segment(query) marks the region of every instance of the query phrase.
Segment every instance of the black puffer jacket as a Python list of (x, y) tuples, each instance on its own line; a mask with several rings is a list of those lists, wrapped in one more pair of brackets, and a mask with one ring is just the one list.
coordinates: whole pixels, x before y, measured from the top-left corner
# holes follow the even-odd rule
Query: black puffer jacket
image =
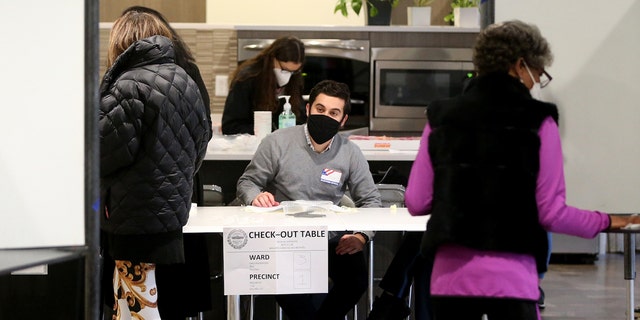
[[(103, 207), (106, 211), (102, 220), (102, 228), (109, 236), (110, 248), (115, 259), (137, 260), (144, 251), (151, 252), (144, 262), (158, 262), (156, 255), (164, 255), (170, 263), (182, 260), (182, 228), (186, 223), (191, 202), (193, 177), (202, 162), (211, 133), (204, 105), (197, 85), (182, 68), (175, 64), (173, 48), (170, 40), (161, 36), (154, 36), (135, 43), (120, 55), (105, 75), (100, 90), (101, 97), (99, 119), (101, 155), (101, 188)], [(158, 246), (164, 248), (154, 253)]]

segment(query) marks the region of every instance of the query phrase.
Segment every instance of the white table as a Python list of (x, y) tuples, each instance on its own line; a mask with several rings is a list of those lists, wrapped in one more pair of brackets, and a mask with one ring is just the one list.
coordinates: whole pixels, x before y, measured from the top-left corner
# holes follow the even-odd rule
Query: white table
[(624, 279), (627, 280), (627, 304), (625, 312), (625, 320), (635, 320), (635, 301), (634, 286), (636, 275), (635, 265), (636, 259), (635, 260), (636, 246), (636, 234), (640, 232), (640, 230), (615, 229), (613, 230), (606, 230), (605, 233), (619, 233), (623, 234), (624, 248)]
[[(359, 208), (349, 212), (323, 212), (327, 216), (316, 218), (299, 218), (285, 215), (282, 211), (268, 212), (247, 212), (244, 207), (223, 206), (221, 207), (202, 207), (192, 208), (188, 222), (182, 231), (186, 233), (222, 233), (224, 227), (306, 226), (313, 225), (326, 226), (329, 231), (363, 230), (386, 231), (425, 231), (429, 216), (411, 216), (405, 208)], [(239, 296), (227, 296), (228, 310), (234, 310), (227, 313), (227, 320), (236, 320), (240, 318), (239, 301)], [(373, 267), (371, 263), (369, 273), (369, 292), (368, 297), (371, 301), (373, 292), (372, 283)], [(374, 254), (371, 249), (370, 255)]]
[(219, 207), (199, 207), (191, 209), (189, 221), (182, 230), (186, 233), (222, 233), (224, 227), (285, 226), (291, 226), (326, 225), (329, 231), (362, 230), (387, 231), (425, 231), (429, 216), (411, 216), (406, 208), (358, 208), (351, 212), (322, 212), (327, 216), (318, 218), (299, 218), (285, 215), (282, 211), (268, 212), (247, 212), (244, 207), (230, 206), (221, 206)]

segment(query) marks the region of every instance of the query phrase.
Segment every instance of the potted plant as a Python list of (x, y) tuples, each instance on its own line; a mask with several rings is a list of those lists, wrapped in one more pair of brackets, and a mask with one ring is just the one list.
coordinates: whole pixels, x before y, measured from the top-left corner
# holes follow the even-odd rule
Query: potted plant
[(421, 26), (427, 26), (431, 25), (431, 7), (429, 6), (434, 0), (413, 0), (414, 6), (407, 7), (407, 11), (408, 25)]
[(334, 13), (340, 12), (343, 16), (348, 17), (350, 7), (358, 16), (364, 4), (367, 8), (368, 14), (367, 24), (372, 25), (390, 25), (391, 15), (391, 9), (399, 4), (399, 0), (338, 0), (338, 1), (334, 9)]
[(453, 0), (451, 4), (453, 10), (451, 13), (444, 17), (445, 21), (450, 23), (453, 22), (455, 27), (479, 27), (479, 13), (478, 8), (479, 0)]

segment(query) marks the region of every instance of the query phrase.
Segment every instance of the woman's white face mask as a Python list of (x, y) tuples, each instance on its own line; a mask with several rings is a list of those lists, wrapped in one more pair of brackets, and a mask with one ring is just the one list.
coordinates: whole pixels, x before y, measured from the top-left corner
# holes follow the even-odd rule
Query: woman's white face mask
[(542, 101), (542, 90), (541, 83), (536, 81), (526, 63), (524, 63), (526, 69), (531, 79), (533, 84), (532, 88), (530, 88), (530, 93), (533, 99), (539, 100)]
[(278, 68), (274, 68), (274, 73), (279, 87), (282, 87), (286, 85), (289, 81), (292, 75), (292, 71), (285, 70)]

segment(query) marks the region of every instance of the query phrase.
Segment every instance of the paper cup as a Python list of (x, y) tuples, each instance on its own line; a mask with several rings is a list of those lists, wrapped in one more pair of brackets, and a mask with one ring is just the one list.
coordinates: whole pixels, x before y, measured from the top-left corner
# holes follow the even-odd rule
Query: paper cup
[(271, 111), (254, 111), (254, 133), (258, 140), (259, 141), (263, 139), (267, 134), (271, 133), (272, 125), (272, 115)]

